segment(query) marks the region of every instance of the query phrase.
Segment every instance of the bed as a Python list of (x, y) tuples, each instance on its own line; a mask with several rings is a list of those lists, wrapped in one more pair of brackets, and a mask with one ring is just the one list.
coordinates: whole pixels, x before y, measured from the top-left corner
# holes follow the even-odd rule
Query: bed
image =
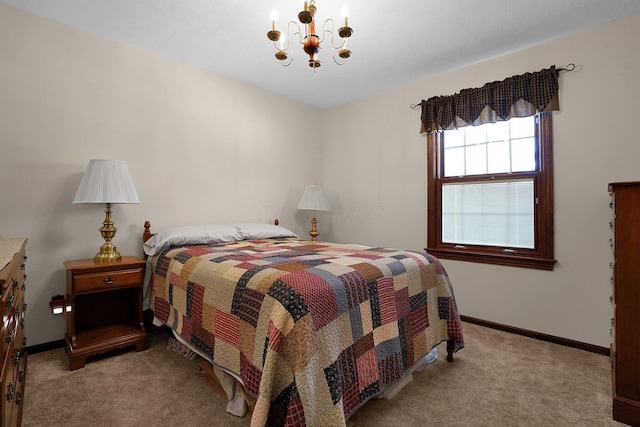
[(143, 237), (147, 262), (144, 303), (153, 313), (156, 322), (169, 326), (180, 341), (211, 362), (216, 369), (231, 377), (244, 388), (244, 394), (254, 397), (251, 426), (345, 426), (349, 416), (371, 398), (398, 384), (442, 342), (447, 342), (447, 361), (453, 361), (453, 353), (464, 347), (463, 333), (454, 295), (447, 273), (438, 259), (425, 253), (394, 249), (302, 240), (289, 230), (276, 224), (241, 223), (231, 224), (209, 224), (168, 229), (153, 235), (147, 220)]

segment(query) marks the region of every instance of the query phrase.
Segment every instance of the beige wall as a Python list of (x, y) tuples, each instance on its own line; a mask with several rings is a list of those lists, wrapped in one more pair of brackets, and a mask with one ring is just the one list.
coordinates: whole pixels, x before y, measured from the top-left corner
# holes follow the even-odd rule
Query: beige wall
[[(114, 241), (121, 253), (141, 255), (138, 238), (143, 220), (150, 219), (156, 229), (181, 224), (238, 220), (269, 221), (276, 216), (296, 232), (306, 236), (309, 217), (294, 209), (305, 185), (316, 180), (325, 187), (334, 210), (317, 214), (322, 239), (420, 250), (426, 244), (426, 140), (418, 134), (420, 113), (408, 107), (431, 96), (448, 94), (520, 73), (575, 62), (578, 71), (561, 75), (561, 112), (554, 114), (556, 222), (556, 270), (548, 272), (443, 260), (452, 279), (462, 314), (601, 346), (609, 346), (610, 297), (608, 181), (639, 180), (640, 142), (633, 125), (638, 114), (640, 63), (640, 15), (560, 40), (444, 74), (327, 111), (320, 111), (235, 81), (0, 5), (0, 236), (29, 236), (27, 337), (30, 346), (63, 338), (64, 320), (49, 313), (48, 302), (53, 294), (64, 292), (63, 260), (93, 256), (102, 242), (97, 230), (103, 219), (103, 207), (70, 204), (89, 158), (115, 158), (127, 161), (143, 203), (114, 207), (114, 219), (120, 231)], [(316, 114), (323, 122), (319, 131), (299, 139), (308, 114)], [(609, 108), (624, 110), (617, 119)]]
[(453, 282), (460, 310), (465, 315), (605, 347), (610, 345), (611, 292), (610, 281), (609, 218), (607, 183), (617, 181), (640, 180), (640, 141), (637, 125), (640, 114), (640, 14), (595, 29), (434, 77), (329, 111), (325, 115), (325, 184), (337, 209), (331, 213), (331, 239), (421, 250), (426, 242), (426, 140), (418, 135), (420, 111), (411, 111), (410, 105), (432, 96), (452, 94), (464, 88), (480, 86), (487, 82), (556, 65), (577, 64), (576, 72), (560, 74), (561, 111), (554, 114), (555, 225), (557, 267), (552, 272), (443, 260)]
[(28, 236), (28, 276), (26, 332), (29, 346), (64, 338), (65, 320), (50, 314), (48, 302), (54, 294), (64, 293), (65, 280), (63, 260), (93, 257), (102, 243), (98, 230), (104, 218), (104, 206), (71, 204), (87, 162), (93, 158), (115, 158), (127, 161), (142, 204), (114, 206), (114, 220), (119, 230), (113, 242), (121, 253), (142, 255), (140, 239), (143, 221), (150, 219), (155, 229), (182, 224), (239, 220), (269, 222), (276, 216), (297, 233), (305, 234), (309, 218), (294, 209), (305, 186), (316, 180), (322, 184), (322, 133), (304, 133), (309, 116), (322, 112), (239, 82), (61, 25), (0, 4), (0, 195), (0, 236)]

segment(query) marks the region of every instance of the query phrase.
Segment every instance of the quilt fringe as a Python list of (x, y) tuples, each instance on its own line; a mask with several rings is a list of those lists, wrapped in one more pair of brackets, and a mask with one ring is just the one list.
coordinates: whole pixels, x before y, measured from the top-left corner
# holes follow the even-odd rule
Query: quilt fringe
[(169, 338), (167, 346), (168, 350), (175, 352), (190, 360), (194, 360), (197, 356), (197, 354), (186, 346), (177, 340), (173, 338)]

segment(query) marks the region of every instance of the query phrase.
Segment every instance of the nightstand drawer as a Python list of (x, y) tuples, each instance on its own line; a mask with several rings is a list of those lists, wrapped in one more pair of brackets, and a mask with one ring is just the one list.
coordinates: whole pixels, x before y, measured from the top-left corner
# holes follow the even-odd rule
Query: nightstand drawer
[(131, 269), (129, 270), (113, 271), (89, 274), (76, 275), (73, 279), (73, 293), (88, 292), (110, 288), (115, 288), (134, 285), (140, 285), (143, 280), (143, 269)]

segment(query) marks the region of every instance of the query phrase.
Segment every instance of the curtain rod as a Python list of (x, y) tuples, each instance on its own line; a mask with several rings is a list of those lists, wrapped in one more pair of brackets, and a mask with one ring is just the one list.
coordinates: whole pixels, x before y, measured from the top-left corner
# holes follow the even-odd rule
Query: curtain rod
[[(574, 71), (576, 66), (575, 65), (574, 63), (569, 63), (566, 67), (560, 68), (557, 69), (558, 72), (564, 71), (568, 71), (569, 72)], [(411, 104), (410, 108), (413, 110), (414, 110), (422, 105), (422, 102), (415, 104)]]

